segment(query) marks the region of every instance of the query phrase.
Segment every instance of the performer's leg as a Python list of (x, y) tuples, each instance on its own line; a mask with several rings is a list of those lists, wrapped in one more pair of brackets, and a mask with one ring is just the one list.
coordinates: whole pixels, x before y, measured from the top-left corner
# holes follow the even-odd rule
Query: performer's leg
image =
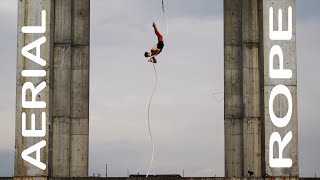
[(156, 35), (157, 35), (159, 41), (162, 41), (163, 39), (163, 35), (159, 32), (155, 23), (153, 23), (154, 30)]

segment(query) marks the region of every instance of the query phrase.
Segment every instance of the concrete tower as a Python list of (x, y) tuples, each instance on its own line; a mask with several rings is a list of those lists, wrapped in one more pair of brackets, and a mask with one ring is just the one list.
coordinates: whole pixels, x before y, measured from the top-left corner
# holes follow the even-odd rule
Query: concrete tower
[[(18, 3), (18, 37), (17, 70), (16, 137), (15, 170), (15, 177), (76, 177), (88, 176), (89, 113), (89, 70), (90, 18), (90, 0), (20, 0)], [(32, 56), (27, 57), (22, 52), (22, 48), (42, 37), (45, 37), (45, 42), (40, 45), (40, 56), (36, 50), (37, 47), (30, 48), (30, 53), (42, 58), (46, 63), (41, 65), (33, 60)], [(23, 112), (26, 112), (26, 130), (34, 130), (31, 114), (35, 113), (35, 129), (38, 130), (44, 125), (43, 130), (46, 134), (39, 136), (23, 134)], [(43, 101), (47, 105), (43, 108), (28, 107), (22, 103), (25, 96), (27, 101), (32, 101), (34, 95), (37, 101)], [(22, 30), (22, 26), (41, 26), (44, 21), (45, 32), (27, 32)], [(41, 82), (45, 82), (46, 86), (38, 93), (28, 86), (28, 82), (33, 84), (35, 90)], [(23, 73), (23, 70), (38, 70), (46, 72), (40, 76), (35, 76), (36, 72)], [(29, 161), (22, 157), (22, 152), (31, 153)], [(46, 166), (41, 169), (33, 159), (42, 162)], [(30, 147), (37, 147), (38, 151), (39, 157), (33, 155), (32, 152), (36, 152), (34, 148), (30, 150)], [(43, 112), (45, 113), (45, 121), (41, 121)], [(29, 152), (24, 150), (29, 148)], [(45, 15), (45, 21), (42, 19)], [(38, 142), (46, 142), (42, 144)], [(37, 142), (38, 146), (34, 146)]]
[(88, 176), (88, 151), (89, 129), (89, 59), (90, 27), (90, 0), (55, 0), (55, 17), (54, 26), (55, 30), (54, 45), (54, 82), (53, 109), (52, 154), (52, 177), (61, 177)]
[[(225, 99), (224, 111), (225, 131), (225, 177), (244, 177), (249, 176), (248, 171), (254, 172), (253, 176), (258, 177), (269, 175), (270, 176), (299, 176), (298, 159), (298, 149), (297, 90), (296, 92), (297, 78), (296, 63), (295, 0), (266, 0), (262, 1), (256, 0), (241, 0), (237, 1), (229, 0), (224, 0), (224, 51), (225, 63), (224, 67)], [(288, 12), (291, 7), (293, 11), (291, 39), (284, 36), (279, 36), (280, 38), (272, 40), (269, 27), (273, 26), (274, 31), (289, 31), (290, 18)], [(269, 106), (271, 90), (276, 93), (279, 84), (285, 86), (290, 92), (292, 99), (292, 107), (288, 106), (289, 98), (283, 95), (284, 92), (280, 92)], [(273, 167), (276, 165), (270, 163), (270, 150), (273, 158), (289, 158), (293, 161), (291, 167)], [(270, 77), (271, 69), (278, 70), (289, 69), (292, 73), (292, 77)], [(288, 139), (291, 131), (292, 138), (284, 148), (281, 156), (279, 156), (279, 145), (287, 134)], [(281, 47), (284, 56), (283, 62), (279, 60), (281, 53), (276, 53), (274, 57), (270, 54), (271, 49), (278, 46)], [(290, 113), (290, 108), (293, 114), (289, 118), (289, 122), (285, 124), (285, 128), (278, 125), (282, 123), (272, 123), (275, 122), (284, 121), (285, 116)], [(278, 23), (278, 12), (281, 8), (283, 17), (279, 17), (283, 21), (282, 28)], [(271, 137), (278, 133), (282, 137), (275, 142), (270, 141)], [(274, 24), (270, 25), (270, 8), (274, 9), (273, 18)], [(270, 110), (273, 110), (275, 116), (270, 117)], [(269, 62), (273, 62), (273, 66), (269, 66)]]

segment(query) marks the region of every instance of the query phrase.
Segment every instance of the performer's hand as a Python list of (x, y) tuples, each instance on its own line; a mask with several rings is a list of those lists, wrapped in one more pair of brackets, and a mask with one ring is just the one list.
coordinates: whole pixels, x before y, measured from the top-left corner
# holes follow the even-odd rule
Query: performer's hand
[(156, 25), (154, 21), (152, 26), (155, 27), (156, 27)]

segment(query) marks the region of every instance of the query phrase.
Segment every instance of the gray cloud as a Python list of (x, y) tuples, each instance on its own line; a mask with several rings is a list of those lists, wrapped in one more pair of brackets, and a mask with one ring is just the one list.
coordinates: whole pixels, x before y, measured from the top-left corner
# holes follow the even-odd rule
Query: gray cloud
[[(318, 67), (320, 64), (317, 52), (320, 52), (320, 47), (316, 44), (320, 39), (318, 33), (320, 30), (320, 25), (314, 17), (310, 17), (307, 19), (302, 19), (297, 21), (297, 44), (298, 66), (298, 72), (299, 76), (298, 83), (298, 93), (299, 97), (298, 101), (299, 113), (299, 132), (300, 164), (300, 171), (302, 176), (314, 176), (315, 173), (320, 174), (320, 170), (319, 166), (320, 156), (316, 153), (320, 151), (320, 142), (317, 140), (320, 135), (319, 131), (316, 128), (320, 126), (320, 122), (316, 112), (319, 110), (318, 103), (320, 99), (319, 91), (320, 87), (320, 82), (318, 79)], [(312, 6), (310, 3), (308, 6)]]
[(297, 13), (297, 19), (299, 20), (314, 19), (316, 24), (316, 19), (317, 21), (319, 17), (320, 19), (319, 7), (320, 9), (320, 1), (316, 0), (306, 0), (308, 1), (302, 0), (298, 0), (296, 1)]
[(12, 177), (13, 173), (14, 159), (14, 151), (12, 150), (5, 149), (1, 148), (0, 153), (0, 177)]
[(0, 176), (12, 176), (13, 172), (14, 156), (14, 138), (15, 96), (15, 80), (16, 58), (16, 21), (17, 23), (16, 7), (17, 1), (0, 1), (0, 21), (1, 23), (0, 36), (1, 41), (0, 46), (1, 56), (0, 77), (1, 87), (0, 103), (0, 115), (1, 119), (0, 132)]
[[(223, 156), (218, 154), (223, 154), (223, 125), (223, 121), (217, 121), (223, 118), (222, 104), (213, 104), (210, 95), (213, 86), (223, 88), (222, 51), (223, 47), (222, 30), (222, 19), (202, 19), (194, 17), (184, 18), (178, 16), (169, 18), (170, 30), (163, 53), (159, 57), (159, 63), (157, 67), (159, 78), (159, 88), (153, 101), (151, 120), (156, 146), (156, 158), (152, 173), (181, 173), (184, 168), (187, 176), (223, 176)], [(101, 149), (105, 152), (98, 162), (93, 159), (90, 164), (91, 173), (95, 170), (103, 174), (105, 163), (109, 163), (111, 176), (126, 176), (126, 167), (133, 173), (146, 173), (151, 151), (147, 133), (146, 114), (148, 100), (153, 87), (154, 79), (153, 70), (143, 57), (143, 52), (152, 47), (156, 41), (150, 22), (131, 27), (131, 20), (123, 18), (123, 21), (112, 24), (112, 27), (103, 24), (98, 25), (99, 20), (93, 21), (92, 33), (96, 29), (101, 32), (93, 35), (91, 39), (97, 39), (100, 44), (91, 50), (92, 56), (96, 63), (90, 65), (95, 72), (91, 74), (91, 82), (94, 87), (91, 91), (91, 126), (94, 130), (91, 135), (91, 142), (95, 147), (90, 154), (98, 154)], [(115, 34), (110, 38), (100, 38), (102, 32), (109, 34)], [(127, 159), (134, 159), (131, 163), (123, 162)], [(104, 99), (104, 103), (94, 101), (102, 98)], [(212, 56), (220, 58), (213, 61)], [(163, 30), (163, 23), (158, 26)], [(132, 148), (137, 150), (131, 152)], [(117, 149), (122, 146), (122, 150)], [(99, 137), (104, 136), (103, 140)], [(212, 42), (221, 42), (216, 44)]]

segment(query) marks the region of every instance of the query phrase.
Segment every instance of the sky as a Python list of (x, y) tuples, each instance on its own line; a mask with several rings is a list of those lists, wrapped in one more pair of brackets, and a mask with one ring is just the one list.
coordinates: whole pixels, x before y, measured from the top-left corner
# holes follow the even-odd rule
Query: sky
[[(175, 173), (180, 175), (184, 171), (185, 176), (224, 176), (224, 143), (223, 102), (214, 102), (211, 97), (213, 89), (223, 92), (223, 0), (171, 0), (164, 2), (167, 14), (168, 32), (164, 50), (158, 58), (157, 70), (158, 76), (158, 88), (155, 94), (151, 108), (151, 126), (155, 144), (155, 158), (151, 174)], [(149, 139), (147, 121), (147, 105), (154, 86), (154, 71), (151, 63), (147, 63), (142, 54), (157, 43), (151, 24), (154, 19), (163, 33), (167, 34), (167, 27), (161, 12), (161, 0), (91, 0), (90, 97), (90, 127), (89, 170), (90, 174), (105, 174), (105, 164), (108, 164), (108, 176), (127, 176), (127, 174), (146, 173), (151, 156), (151, 145)], [(297, 37), (298, 83), (299, 133), (299, 146), (300, 176), (309, 176), (320, 175), (320, 154), (319, 132), (320, 121), (317, 115), (320, 85), (317, 67), (320, 66), (318, 53), (320, 49), (319, 42), (320, 22), (320, 0), (297, 0)], [(16, 69), (17, 1), (1, 0), (0, 5), (0, 49), (1, 53), (0, 80), (1, 84), (0, 103), (0, 176), (12, 176), (14, 160), (15, 83)]]

